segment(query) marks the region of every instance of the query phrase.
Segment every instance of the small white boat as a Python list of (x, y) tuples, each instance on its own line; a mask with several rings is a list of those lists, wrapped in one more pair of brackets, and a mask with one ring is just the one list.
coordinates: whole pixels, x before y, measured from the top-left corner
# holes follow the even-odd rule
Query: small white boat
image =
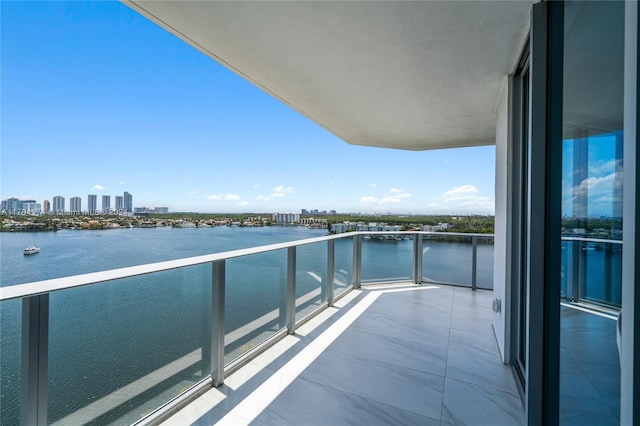
[(34, 246), (30, 246), (24, 249), (24, 255), (28, 255), (37, 254), (40, 250), (40, 248)]

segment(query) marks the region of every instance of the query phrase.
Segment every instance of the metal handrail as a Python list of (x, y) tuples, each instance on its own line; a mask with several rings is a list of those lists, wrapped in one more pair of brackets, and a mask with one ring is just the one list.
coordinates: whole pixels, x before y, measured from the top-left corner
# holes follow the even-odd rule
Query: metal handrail
[[(286, 329), (278, 331), (277, 335), (294, 334), (297, 326), (313, 313), (301, 319), (296, 319), (296, 248), (300, 246), (327, 241), (327, 279), (324, 283), (326, 300), (315, 312), (334, 304), (333, 286), (335, 245), (334, 240), (342, 238), (353, 238), (353, 266), (351, 288), (360, 288), (362, 267), (362, 237), (366, 235), (405, 235), (414, 237), (413, 271), (415, 284), (420, 284), (422, 280), (422, 263), (421, 248), (424, 235), (455, 236), (470, 237), (473, 246), (472, 275), (472, 289), (476, 290), (475, 279), (477, 238), (482, 237), (493, 237), (493, 234), (474, 234), (422, 231), (357, 231), (255, 247), (104, 271), (9, 286), (0, 288), (0, 301), (22, 298), (22, 345), (21, 360), (23, 367), (21, 376), (22, 388), (21, 422), (25, 424), (48, 425), (47, 412), (48, 349), (49, 339), (49, 296), (52, 292), (191, 266), (207, 264), (211, 265), (211, 289), (212, 293), (211, 318), (211, 374), (202, 382), (220, 386), (230, 368), (225, 362), (225, 314), (226, 260), (278, 250), (287, 249), (287, 278), (286, 303), (283, 307), (286, 313)], [(164, 405), (141, 421), (145, 423), (163, 416), (169, 408)], [(185, 401), (178, 398), (169, 405), (180, 404)], [(241, 356), (236, 362), (246, 362), (247, 356)], [(207, 387), (203, 385), (198, 392)]]
[(623, 241), (621, 240), (603, 239), (584, 237), (572, 237), (562, 236), (561, 239), (563, 241), (573, 241), (590, 242), (610, 244), (617, 244), (622, 245)]
[(493, 237), (493, 234), (464, 233), (421, 231), (355, 231), (339, 234), (312, 238), (228, 251), (205, 255), (152, 263), (91, 273), (77, 275), (8, 286), (0, 287), (0, 301), (35, 296), (72, 288), (96, 284), (104, 282), (186, 267), (278, 250), (342, 238), (349, 238), (356, 235), (383, 235), (387, 234), (456, 236), (479, 237)]

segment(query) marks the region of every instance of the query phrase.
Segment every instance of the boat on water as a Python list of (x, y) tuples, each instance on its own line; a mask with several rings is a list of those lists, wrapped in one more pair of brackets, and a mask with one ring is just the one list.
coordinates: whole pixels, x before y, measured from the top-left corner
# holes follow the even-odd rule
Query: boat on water
[(25, 254), (23, 255), (28, 255), (37, 254), (40, 250), (40, 248), (34, 246), (30, 246), (26, 248), (25, 248), (23, 253)]

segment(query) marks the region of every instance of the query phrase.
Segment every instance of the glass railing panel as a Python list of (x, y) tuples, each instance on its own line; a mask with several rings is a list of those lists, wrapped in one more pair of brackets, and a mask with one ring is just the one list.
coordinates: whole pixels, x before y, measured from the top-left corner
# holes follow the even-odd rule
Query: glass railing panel
[(622, 259), (622, 244), (615, 240), (608, 241), (600, 239), (580, 238), (565, 238), (562, 244), (562, 296), (572, 301), (577, 300), (607, 305), (615, 308), (621, 306), (621, 281)]
[(327, 242), (303, 245), (297, 247), (296, 260), (296, 321), (316, 309), (327, 300), (326, 290), (327, 274)]
[(225, 364), (245, 353), (286, 326), (287, 249), (273, 251), (226, 260), (225, 320)]
[(413, 269), (413, 237), (408, 235), (389, 233), (391, 234), (378, 234), (366, 235), (362, 237), (362, 271), (361, 278), (363, 284), (378, 282), (405, 281), (412, 279)]
[(425, 282), (430, 282), (459, 285), (464, 286), (471, 286), (472, 274), (472, 250), (471, 237), (467, 236), (446, 235), (446, 232), (439, 235), (423, 235), (423, 275), (422, 280)]
[(581, 299), (587, 300), (593, 302), (621, 307), (621, 282), (622, 260), (622, 244), (595, 242), (581, 242), (581, 246), (579, 254), (581, 258), (580, 263), (583, 266), (580, 271), (585, 273), (581, 276), (580, 285), (580, 291)]
[(570, 242), (566, 241), (562, 241), (561, 246), (561, 250), (562, 254), (561, 259), (561, 298), (566, 299), (568, 296), (569, 268), (569, 257), (570, 259), (569, 251), (571, 250), (571, 246)]
[(130, 424), (207, 376), (210, 371), (211, 264), (205, 264), (154, 273), (56, 292), (50, 295), (49, 371), (48, 380), (48, 421), (55, 424)]
[(333, 283), (334, 287), (334, 297), (337, 296), (348, 289), (352, 287), (353, 265), (353, 238), (340, 238), (335, 240), (334, 253), (334, 279)]
[(494, 266), (494, 237), (477, 236), (477, 253), (476, 276), (476, 282), (477, 288), (493, 290)]
[(0, 424), (5, 425), (18, 425), (20, 417), (21, 392), (20, 388), (21, 382), (21, 326), (22, 304), (21, 300), (9, 300), (0, 302), (0, 369), (1, 373), (0, 380)]

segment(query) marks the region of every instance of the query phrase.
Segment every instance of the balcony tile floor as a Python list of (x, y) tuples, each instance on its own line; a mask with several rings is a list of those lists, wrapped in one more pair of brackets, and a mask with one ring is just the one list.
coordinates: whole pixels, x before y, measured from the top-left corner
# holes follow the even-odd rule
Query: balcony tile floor
[(511, 369), (501, 362), (492, 327), (491, 291), (436, 285), (404, 285), (371, 286), (353, 291), (287, 337), (227, 378), (223, 386), (209, 391), (166, 421), (165, 425), (236, 425), (240, 424), (271, 425), (415, 424), (426, 425), (524, 425), (524, 412)]

